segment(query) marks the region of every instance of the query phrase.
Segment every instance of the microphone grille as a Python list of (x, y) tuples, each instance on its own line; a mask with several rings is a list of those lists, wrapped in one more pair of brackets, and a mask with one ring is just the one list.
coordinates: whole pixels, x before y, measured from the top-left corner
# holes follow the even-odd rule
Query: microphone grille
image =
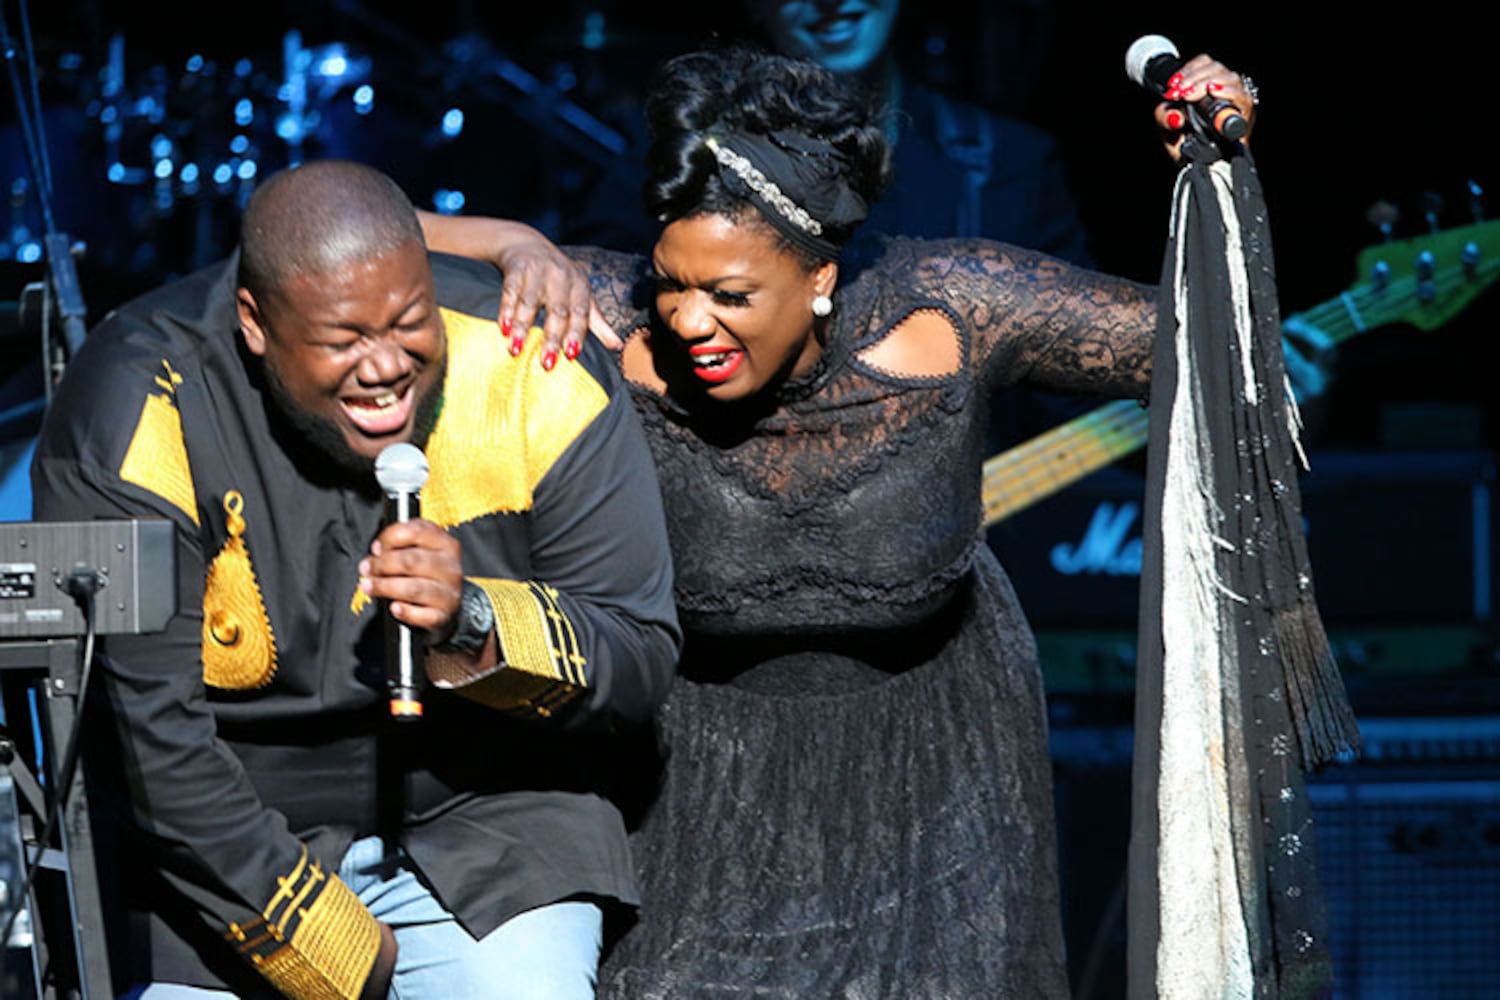
[(1147, 64), (1156, 57), (1161, 55), (1178, 56), (1179, 52), (1174, 43), (1162, 35), (1150, 34), (1141, 36), (1130, 45), (1125, 56), (1125, 66), (1128, 77), (1138, 85), (1147, 86), (1144, 74)]
[(389, 495), (418, 493), (427, 480), (429, 471), (427, 459), (420, 449), (410, 443), (396, 443), (388, 446), (380, 452), (375, 463), (375, 476), (379, 486)]

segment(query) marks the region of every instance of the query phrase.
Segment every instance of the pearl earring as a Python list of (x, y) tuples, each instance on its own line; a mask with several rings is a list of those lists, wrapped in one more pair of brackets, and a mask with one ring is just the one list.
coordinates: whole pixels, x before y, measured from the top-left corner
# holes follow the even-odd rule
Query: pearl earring
[(829, 296), (820, 294), (814, 297), (811, 301), (811, 310), (814, 315), (820, 317), (825, 317), (831, 314), (833, 310), (833, 302)]

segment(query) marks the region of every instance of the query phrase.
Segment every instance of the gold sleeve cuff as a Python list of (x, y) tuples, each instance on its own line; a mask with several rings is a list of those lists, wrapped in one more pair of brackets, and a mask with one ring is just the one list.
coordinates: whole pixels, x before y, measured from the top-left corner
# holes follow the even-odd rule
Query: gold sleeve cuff
[(354, 893), (335, 875), (324, 873), (319, 862), (309, 861), (305, 847), (301, 859), (290, 875), (278, 880), (280, 888), (261, 916), (245, 925), (231, 924), (226, 937), (278, 991), (295, 1000), (347, 1000), (358, 997), (379, 953), (380, 939), (379, 924)]
[(483, 590), (491, 602), (500, 649), (500, 664), (484, 672), (476, 671), (465, 655), (430, 652), (426, 663), (429, 677), (435, 685), (496, 709), (522, 715), (547, 717), (587, 687), (586, 663), (573, 625), (558, 603), (556, 590), (541, 583), (487, 578), (469, 578)]

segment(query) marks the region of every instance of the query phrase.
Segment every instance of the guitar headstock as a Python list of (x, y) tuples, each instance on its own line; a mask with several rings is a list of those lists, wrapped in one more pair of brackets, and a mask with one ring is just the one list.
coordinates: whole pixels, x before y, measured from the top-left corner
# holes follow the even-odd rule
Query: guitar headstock
[(1344, 293), (1358, 310), (1366, 328), (1403, 321), (1427, 332), (1442, 326), (1500, 277), (1500, 221), (1490, 221), (1368, 247), (1357, 256), (1358, 280)]

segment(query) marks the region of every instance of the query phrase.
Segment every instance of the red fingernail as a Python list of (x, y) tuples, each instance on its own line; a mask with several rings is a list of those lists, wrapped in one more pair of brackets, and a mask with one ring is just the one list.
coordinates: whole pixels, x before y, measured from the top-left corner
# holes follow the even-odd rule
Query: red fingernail
[(555, 365), (557, 358), (557, 352), (552, 349), (548, 349), (544, 354), (541, 363), (544, 370), (548, 371), (552, 370)]
[(503, 335), (508, 336), (510, 335), (512, 327), (512, 320), (508, 317), (501, 320), (501, 327)]
[(564, 352), (566, 357), (570, 360), (576, 360), (581, 351), (581, 347), (580, 342), (576, 341), (570, 341), (565, 345)]
[(1177, 130), (1181, 128), (1183, 124), (1183, 116), (1179, 111), (1173, 110), (1167, 113), (1165, 118), (1168, 129)]
[(521, 354), (524, 348), (524, 337), (519, 335), (512, 338), (510, 346), (510, 352), (513, 356), (517, 356)]
[(1207, 90), (1215, 92), (1223, 90), (1224, 85), (1222, 83), (1214, 82), (1210, 82), (1207, 86)]
[(1180, 86), (1184, 78), (1183, 74), (1179, 72), (1173, 75), (1168, 81), (1168, 88), (1176, 88)]
[(1168, 90), (1164, 96), (1167, 101), (1177, 101), (1181, 99), (1182, 93), (1179, 88), (1173, 87)]

